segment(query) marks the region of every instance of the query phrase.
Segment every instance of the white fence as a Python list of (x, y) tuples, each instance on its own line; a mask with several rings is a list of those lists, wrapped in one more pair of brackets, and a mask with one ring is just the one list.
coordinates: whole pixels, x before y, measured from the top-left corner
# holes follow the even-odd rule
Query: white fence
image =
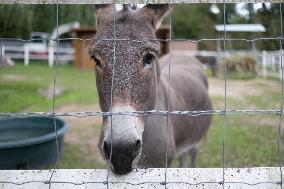
[[(229, 52), (227, 53), (227, 57), (234, 56), (238, 56), (249, 55), (256, 58), (256, 64), (258, 71), (258, 76), (266, 78), (266, 77), (275, 78), (281, 80), (281, 55), (282, 57), (282, 63), (284, 60), (284, 55), (283, 50), (278, 50), (280, 51), (254, 51), (256, 52), (250, 51), (237, 51)], [(226, 56), (222, 53), (221, 57), (225, 57)]]
[(60, 62), (62, 62), (73, 61), (75, 52), (74, 48), (66, 47), (58, 47), (60, 48), (52, 47), (48, 47), (46, 51), (39, 53), (35, 51), (34, 51), (27, 46), (23, 45), (25, 46), (2, 46), (2, 56), (7, 55), (7, 56), (12, 58), (13, 59), (24, 59), (24, 64), (29, 66), (30, 60), (48, 60), (48, 62), (49, 66), (53, 66), (56, 58)]
[(264, 77), (268, 77), (277, 78), (281, 79), (281, 55), (282, 57), (282, 63), (284, 60), (284, 53), (280, 51), (264, 51), (261, 53), (262, 54), (257, 56), (257, 60), (258, 65), (261, 69), (261, 76)]
[(205, 64), (213, 64), (219, 62), (225, 58), (225, 57), (244, 56), (248, 55), (256, 58), (256, 65), (258, 69), (258, 75), (265, 78), (267, 77), (281, 79), (281, 55), (282, 57), (282, 61), (284, 64), (284, 52), (279, 50), (280, 51), (257, 51), (253, 52), (253, 51), (236, 50), (234, 51), (227, 51), (227, 52), (226, 56), (224, 52), (208, 51), (196, 51), (190, 52), (189, 50), (188, 54), (201, 57), (215, 57), (215, 62), (208, 63), (205, 59)]
[[(35, 53), (27, 46), (2, 46), (2, 55), (6, 55), (14, 59), (24, 59), (24, 64), (29, 66), (30, 60), (48, 60), (48, 65), (53, 67), (54, 63), (56, 54), (56, 49), (58, 53), (57, 61), (61, 62), (74, 61), (75, 48), (65, 47), (56, 48), (54, 47), (48, 47), (46, 53)], [(256, 57), (257, 66), (261, 72), (259, 72), (259, 76), (266, 78), (267, 77), (276, 78), (281, 79), (281, 54), (282, 56), (282, 62), (284, 59), (284, 53), (280, 51), (261, 51), (263, 52), (258, 51), (254, 53), (247, 51), (232, 51), (227, 53), (227, 57), (231, 56), (244, 55), (250, 55)], [(197, 51), (193, 52), (189, 51), (188, 53), (195, 56), (210, 57), (214, 57), (217, 59), (224, 58), (225, 56), (224, 52), (219, 53), (215, 51)]]

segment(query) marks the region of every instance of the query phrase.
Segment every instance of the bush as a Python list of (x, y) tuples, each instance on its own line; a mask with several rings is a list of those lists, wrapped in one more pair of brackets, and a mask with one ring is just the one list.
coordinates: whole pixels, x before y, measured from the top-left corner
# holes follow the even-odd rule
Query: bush
[[(237, 55), (239, 56), (231, 56), (227, 57), (226, 61), (227, 65), (227, 73), (235, 76), (242, 76), (253, 77), (257, 76), (256, 61), (255, 57), (254, 57), (250, 55), (241, 55), (243, 56)], [(222, 68), (221, 70), (224, 75), (224, 66), (225, 62), (224, 60), (221, 62)]]

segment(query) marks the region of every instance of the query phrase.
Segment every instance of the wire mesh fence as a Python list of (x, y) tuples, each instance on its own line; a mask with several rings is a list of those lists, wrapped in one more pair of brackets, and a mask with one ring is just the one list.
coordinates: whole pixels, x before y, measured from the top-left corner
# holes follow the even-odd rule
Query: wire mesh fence
[[(218, 41), (223, 43), (225, 59), (224, 70), (224, 97), (223, 108), (221, 109), (194, 111), (184, 110), (170, 110), (169, 100), (167, 103), (167, 110), (132, 111), (116, 112), (112, 112), (113, 100), (113, 93), (114, 77), (116, 70), (112, 68), (112, 74), (110, 111), (106, 112), (55, 112), (56, 101), (56, 97), (55, 93), (57, 84), (57, 76), (58, 54), (56, 54), (54, 66), (52, 68), (53, 94), (51, 112), (34, 112), (18, 113), (8, 112), (0, 113), (0, 118), (22, 118), (36, 116), (46, 116), (54, 118), (54, 131), (56, 134), (56, 139), (57, 159), (55, 164), (50, 172), (45, 173), (44, 180), (33, 181), (20, 181), (22, 182), (0, 180), (0, 184), (13, 185), (26, 185), (32, 183), (38, 183), (48, 185), (51, 189), (55, 184), (65, 183), (73, 185), (87, 185), (92, 187), (92, 184), (103, 184), (108, 188), (113, 188), (115, 184), (121, 184), (133, 186), (152, 184), (158, 184), (165, 188), (170, 188), (174, 185), (183, 184), (187, 186), (197, 186), (205, 184), (217, 184), (219, 187), (226, 188), (226, 184), (243, 184), (244, 188), (251, 186), (267, 186), (264, 184), (274, 184), (275, 187), (283, 188), (283, 178), (281, 152), (282, 147), (281, 142), (281, 138), (283, 114), (283, 99), (284, 95), (283, 66), (283, 21), (282, 6), (281, 2), (278, 3), (279, 7), (279, 13), (280, 25), (279, 27), (280, 35), (275, 37), (256, 38), (252, 39), (236, 38), (228, 38), (226, 28), (226, 4), (231, 2), (226, 0), (218, 2), (223, 4), (223, 16), (224, 30), (223, 37), (217, 38), (205, 38), (196, 40), (184, 39), (172, 39), (172, 23), (174, 21), (170, 12), (169, 19), (170, 31), (169, 38), (165, 39), (145, 39), (137, 40), (116, 38), (116, 21), (115, 14), (113, 14), (113, 38), (109, 39), (100, 39), (106, 41), (113, 45), (113, 54), (112, 61), (114, 66), (116, 62), (116, 42), (121, 41), (128, 42), (128, 41), (140, 43), (148, 41), (170, 42), (177, 41), (183, 41), (197, 43), (205, 41)], [(140, 182), (132, 182), (129, 180), (111, 180), (111, 173), (110, 164), (107, 170), (106, 177), (97, 182), (88, 181), (76, 182), (54, 179), (54, 175), (56, 175), (59, 159), (59, 151), (57, 131), (56, 117), (73, 117), (80, 118), (96, 116), (109, 116), (111, 121), (112, 128), (112, 115), (146, 116), (153, 115), (159, 115), (167, 117), (167, 136), (166, 151), (168, 151), (169, 125), (169, 117), (173, 115), (199, 116), (206, 115), (219, 115), (223, 117), (223, 134), (221, 158), (222, 164), (222, 168), (221, 177), (213, 181), (210, 180), (197, 182), (177, 181), (171, 181), (168, 176), (173, 174), (168, 166), (168, 157), (166, 152), (165, 161), (165, 169), (160, 170), (163, 172), (162, 177), (163, 181), (151, 181), (144, 180)], [(266, 109), (232, 109), (228, 108), (227, 93), (227, 64), (226, 60), (227, 50), (227, 41), (240, 41), (250, 43), (262, 40), (274, 40), (279, 41), (280, 51), (279, 51), (281, 74), (281, 100), (279, 105), (279, 109), (269, 107)], [(279, 171), (276, 173), (280, 176), (272, 181), (253, 180), (254, 182), (247, 182), (245, 179), (237, 181), (229, 181), (227, 173), (231, 171), (226, 168), (226, 151), (228, 119), (228, 115), (240, 115), (253, 116), (266, 114), (279, 116), (278, 132), (277, 137), (277, 159)], [(57, 32), (57, 38), (52, 40), (56, 42), (55, 47), (57, 52), (60, 41), (73, 39), (85, 41), (89, 41), (93, 38), (88, 39), (72, 38), (60, 38)], [(78, 3), (78, 1), (50, 1), (56, 4), (56, 26), (58, 27), (59, 10), (58, 7), (59, 3)], [(0, 3), (33, 3), (36, 1), (3, 1)], [(2, 47), (2, 41), (7, 38), (0, 38), (0, 49), (1, 64), (3, 64)], [(171, 83), (170, 79), (167, 87), (167, 99), (169, 99)], [(171, 60), (168, 67), (168, 72), (169, 78), (171, 78)], [(167, 1), (169, 7), (172, 6), (173, 1)], [(30, 40), (15, 39), (23, 42), (27, 42)], [(170, 44), (169, 54), (171, 58), (172, 51)], [(112, 156), (112, 146), (111, 144), (110, 159)], [(87, 1), (83, 3), (93, 3)]]

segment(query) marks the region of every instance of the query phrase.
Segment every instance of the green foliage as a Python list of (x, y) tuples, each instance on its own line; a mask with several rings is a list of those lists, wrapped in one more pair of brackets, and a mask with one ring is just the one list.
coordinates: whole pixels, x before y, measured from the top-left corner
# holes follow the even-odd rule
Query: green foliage
[[(173, 38), (196, 39), (213, 39), (217, 37), (224, 37), (224, 32), (216, 32), (214, 26), (217, 24), (224, 24), (223, 4), (215, 5), (219, 7), (220, 13), (215, 15), (210, 10), (211, 4), (183, 4), (175, 6), (173, 13)], [(237, 32), (227, 32), (227, 38), (244, 38), (248, 39), (262, 37), (275, 37), (280, 36), (280, 19), (279, 4), (271, 3), (271, 8), (267, 8), (263, 3), (263, 7), (256, 12), (253, 9), (253, 4), (246, 4), (247, 10), (249, 11), (249, 15), (245, 17), (238, 14), (235, 8), (236, 4), (225, 4), (226, 13), (225, 18), (227, 24), (248, 24), (255, 23), (263, 24), (267, 31), (263, 33)], [(257, 40), (256, 45), (257, 49), (264, 50), (275, 50), (279, 49), (279, 40)], [(248, 42), (232, 41), (227, 41), (226, 45), (227, 49), (252, 49), (252, 44)], [(200, 49), (211, 50), (216, 50), (216, 41), (203, 41), (198, 43)]]
[[(1, 28), (0, 33), (0, 37), (21, 38), (27, 39), (32, 31), (47, 32), (52, 32), (56, 25), (56, 15), (57, 9), (56, 5), (23, 5), (16, 4), (12, 5), (0, 5), (0, 24)], [(173, 37), (176, 38), (195, 39), (223, 37), (223, 32), (217, 33), (214, 27), (217, 24), (224, 24), (223, 5), (218, 3), (217, 5), (221, 13), (217, 14), (213, 14), (210, 10), (211, 4), (179, 4), (181, 5), (176, 5), (173, 11)], [(226, 4), (226, 24), (232, 24), (260, 23), (264, 25), (267, 31), (264, 33), (257, 33), (253, 35), (250, 33), (227, 33), (227, 38), (245, 38), (249, 39), (253, 37), (276, 37), (280, 35), (280, 27), (279, 4), (272, 3), (270, 9), (263, 3), (263, 8), (258, 10), (257, 12), (254, 12), (252, 4), (245, 4), (250, 14), (246, 17), (238, 15), (235, 8), (236, 4)], [(74, 21), (79, 21), (84, 26), (94, 26), (95, 22), (93, 7), (90, 5), (58, 5), (59, 20), (59, 24)], [(279, 40), (260, 40), (256, 42), (257, 49), (274, 50), (279, 49)], [(227, 41), (227, 49), (251, 49), (252, 44), (247, 42), (231, 41)], [(199, 49), (214, 50), (216, 49), (216, 41), (204, 41), (199, 43)]]
[[(44, 5), (21, 5), (15, 4), (13, 5), (0, 5), (0, 27), (1, 25), (0, 36), (3, 37), (18, 38), (22, 38), (26, 39), (29, 38), (30, 33), (34, 31), (41, 32), (46, 32), (51, 33), (56, 26), (57, 20), (57, 9), (56, 5), (52, 5), (48, 4)], [(88, 5), (58, 5), (58, 19), (59, 25), (65, 23), (75, 21), (79, 21), (82, 26), (93, 26), (95, 23), (94, 12), (92, 6)]]
[[(259, 10), (254, 18), (255, 22), (260, 23), (262, 23), (266, 29), (266, 32), (258, 36), (261, 37), (276, 37), (281, 36), (281, 31), (280, 24), (281, 26), (280, 19), (281, 19), (280, 14), (280, 8), (278, 3), (271, 3), (271, 7), (270, 9), (266, 7), (265, 3), (263, 3), (263, 8)], [(258, 42), (257, 43), (259, 48), (266, 50), (279, 50), (280, 46), (279, 44), (280, 44), (279, 40), (263, 40)], [(284, 16), (282, 12), (282, 21)], [(283, 5), (282, 8), (283, 10)]]
[[(204, 28), (204, 22), (209, 22), (211, 19), (207, 17), (208, 15), (209, 11), (209, 6), (207, 5), (188, 5), (184, 4), (186, 5), (177, 5), (174, 10), (173, 13), (173, 33), (175, 38), (189, 38), (187, 37), (194, 38), (198, 38), (202, 36), (203, 34), (202, 32)], [(209, 26), (208, 30), (212, 30), (214, 29), (214, 25), (210, 25), (212, 26)], [(208, 18), (201, 23), (200, 24), (201, 19), (202, 18)], [(207, 14), (207, 15), (203, 15), (204, 13)]]
[[(173, 13), (173, 32), (174, 38), (178, 38), (185, 39), (189, 38), (194, 39), (199, 39), (203, 37), (207, 38), (211, 38), (215, 35), (216, 35), (212, 18), (209, 11), (209, 5), (203, 4), (201, 5), (197, 4), (197, 5), (193, 4), (191, 5), (177, 5), (174, 10)], [(205, 45), (208, 49), (214, 49), (214, 43), (208, 41)], [(203, 45), (204, 46), (204, 43), (199, 43), (199, 45)], [(201, 19), (203, 19), (202, 21), (201, 23)]]
[[(174, 38), (193, 39), (201, 39), (203, 38), (210, 39), (216, 38), (217, 34), (215, 27), (216, 24), (223, 24), (223, 20), (222, 11), (220, 14), (216, 15), (211, 12), (210, 9), (211, 4), (182, 4), (178, 5), (174, 8), (173, 15), (173, 34)], [(214, 41), (199, 42), (199, 46), (201, 49), (214, 50), (216, 47), (216, 42)], [(227, 22), (232, 20), (235, 13), (234, 4), (227, 4), (226, 7)], [(219, 5), (219, 9), (222, 10), (222, 6)]]

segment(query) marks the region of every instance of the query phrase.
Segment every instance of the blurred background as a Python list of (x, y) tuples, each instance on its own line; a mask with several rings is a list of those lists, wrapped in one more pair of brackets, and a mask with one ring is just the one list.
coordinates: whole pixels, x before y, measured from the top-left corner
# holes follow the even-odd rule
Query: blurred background
[[(93, 112), (100, 111), (96, 86), (94, 67), (88, 56), (88, 49), (89, 42), (96, 32), (94, 11), (92, 5), (59, 5), (58, 18), (58, 29), (57, 22), (56, 5), (0, 5), (0, 44), (1, 48), (0, 81), (0, 113), (16, 112), (52, 112), (53, 98), (53, 72), (52, 67), (57, 60), (56, 72), (57, 76), (55, 95), (55, 112)], [(214, 109), (224, 109), (224, 65), (226, 56), (227, 68), (227, 109), (259, 109), (272, 110), (281, 108), (281, 71), (280, 67), (281, 59), (280, 42), (278, 38), (281, 34), (279, 4), (263, 3), (248, 4), (244, 3), (226, 4), (226, 24), (227, 38), (232, 39), (226, 42), (226, 55), (223, 40), (224, 34), (224, 24), (223, 4), (203, 4), (177, 5), (172, 12), (172, 27), (167, 18), (157, 33), (158, 38), (165, 39), (170, 37), (170, 27), (172, 32), (172, 43), (162, 43), (161, 55), (169, 52), (169, 45), (175, 50), (195, 56), (202, 62), (209, 80), (209, 93), (213, 101)], [(225, 152), (225, 167), (278, 166), (278, 159), (277, 148), (280, 120), (279, 115), (267, 114), (243, 115), (228, 115)], [(106, 164), (99, 153), (97, 145), (102, 122), (102, 117), (61, 117), (70, 126), (64, 137), (64, 149), (59, 162), (59, 168), (105, 168)], [(220, 115), (214, 115), (212, 123), (206, 138), (200, 143), (197, 167), (222, 167), (222, 146), (224, 130), (224, 117)], [(4, 136), (7, 130), (0, 135), (0, 152), (1, 150), (1, 141), (7, 142)], [(58, 48), (55, 39), (59, 34)], [(280, 155), (284, 155), (284, 151), (280, 147)], [(17, 168), (33, 168), (25, 165)], [(56, 153), (56, 149), (51, 149), (52, 153)], [(177, 160), (173, 166), (177, 166)]]

